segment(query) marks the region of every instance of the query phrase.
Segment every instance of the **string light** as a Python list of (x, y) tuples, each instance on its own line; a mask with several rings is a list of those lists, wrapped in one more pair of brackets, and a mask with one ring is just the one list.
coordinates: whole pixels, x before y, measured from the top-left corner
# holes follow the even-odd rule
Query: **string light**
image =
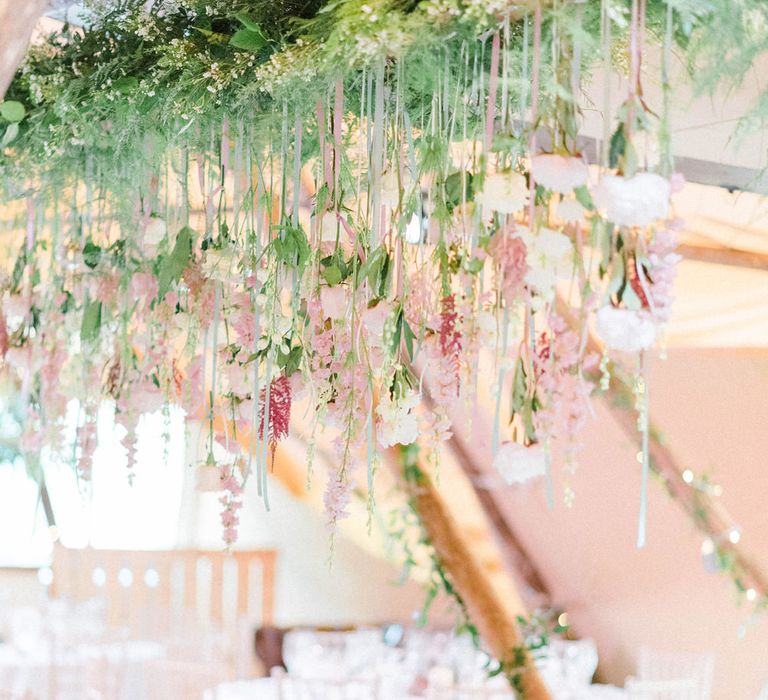
[(757, 597), (757, 593), (755, 589), (751, 588), (749, 588), (745, 593), (747, 600), (751, 602), (755, 601)]
[(694, 479), (694, 475), (691, 469), (685, 469), (682, 473), (682, 478), (685, 483), (690, 484), (692, 483)]
[(741, 538), (741, 534), (739, 528), (733, 526), (728, 533), (728, 539), (733, 545), (738, 544)]

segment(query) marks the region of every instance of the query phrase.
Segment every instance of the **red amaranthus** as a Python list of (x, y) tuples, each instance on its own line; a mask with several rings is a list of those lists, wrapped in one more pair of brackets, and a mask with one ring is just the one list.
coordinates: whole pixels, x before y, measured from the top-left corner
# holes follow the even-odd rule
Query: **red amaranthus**
[[(292, 398), (291, 388), (289, 379), (285, 375), (281, 375), (272, 380), (270, 391), (268, 425), (268, 440), (272, 459), (274, 459), (275, 451), (278, 443), (288, 435), (289, 428)], [(266, 391), (263, 387), (260, 392), (259, 425), (259, 438), (264, 439), (264, 418), (266, 398)]]
[(458, 327), (459, 316), (455, 306), (455, 295), (448, 295), (441, 300), (441, 306), (439, 335), (440, 347), (443, 357), (449, 360), (453, 369), (456, 382), (456, 392), (458, 397), (460, 390), (460, 372), (462, 343), (461, 342), (461, 332)]

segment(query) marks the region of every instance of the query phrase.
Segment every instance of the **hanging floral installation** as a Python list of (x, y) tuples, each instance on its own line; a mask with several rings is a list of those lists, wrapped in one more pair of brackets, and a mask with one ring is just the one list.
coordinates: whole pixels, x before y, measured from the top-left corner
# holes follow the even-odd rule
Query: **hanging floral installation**
[[(235, 542), (243, 486), (251, 478), (268, 504), (268, 473), (296, 415), (309, 424), (310, 449), (321, 432), (334, 444), (335, 462), (324, 490), (329, 526), (346, 516), (353, 486), (365, 479), (372, 498), (380, 450), (417, 443), (435, 456), (454, 430), (455, 408), (475, 401), (480, 357), (493, 359), (495, 466), (509, 484), (543, 476), (552, 500), (551, 443), (566, 443), (566, 461), (573, 466), (596, 384), (587, 377), (599, 366), (604, 390), (612, 359), (623, 358), (634, 373), (635, 400), (644, 449), (638, 545), (645, 543), (648, 413), (647, 357), (669, 316), (677, 261), (674, 195), (684, 183), (672, 167), (667, 104), (647, 105), (642, 92), (642, 56), (647, 45), (662, 44), (664, 85), (672, 43), (695, 45), (721, 10), (707, 14), (680, 2), (488, 2), (477, 0), (355, 0), (300, 2), (156, 1), (93, 5), (86, 28), (66, 26), (32, 49), (0, 108), (3, 128), (1, 169), (9, 235), (16, 247), (2, 282), (0, 345), (5, 367), (20, 383), (26, 409), (23, 450), (73, 457), (80, 478), (88, 480), (97, 443), (96, 416), (107, 405), (124, 434), (129, 478), (139, 421), (147, 414), (181, 408), (191, 426), (206, 425), (199, 455), (198, 484), (221, 493), (223, 539)], [(583, 81), (600, 63), (627, 76), (619, 111), (604, 114), (606, 139), (591, 163), (579, 142)], [(605, 356), (586, 351), (592, 330), (603, 340)]]

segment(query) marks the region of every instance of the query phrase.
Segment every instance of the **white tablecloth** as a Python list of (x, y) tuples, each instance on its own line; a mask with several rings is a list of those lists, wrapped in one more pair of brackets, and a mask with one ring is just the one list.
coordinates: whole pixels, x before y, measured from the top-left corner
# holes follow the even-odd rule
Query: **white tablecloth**
[[(279, 700), (276, 680), (269, 678), (259, 679), (222, 684), (216, 690), (206, 693), (205, 700)], [(627, 696), (623, 690), (614, 686), (606, 685), (591, 685), (578, 690), (561, 690), (553, 693), (554, 700), (624, 700)], [(406, 697), (395, 700), (423, 700), (423, 698)], [(501, 700), (502, 695), (494, 696), (494, 700)], [(510, 694), (510, 700), (514, 697)]]
[[(120, 700), (143, 700), (146, 696), (144, 677), (144, 664), (151, 660), (161, 658), (166, 654), (162, 644), (152, 641), (131, 641), (83, 645), (67, 653), (65, 661), (59, 660), (56, 665), (57, 676), (69, 685), (86, 683), (89, 667), (95, 666), (99, 660), (104, 660), (119, 676)], [(43, 698), (47, 697), (51, 686), (51, 650), (42, 645), (29, 652), (23, 652), (7, 644), (0, 644), (0, 689), (10, 691), (20, 695), (28, 694)]]

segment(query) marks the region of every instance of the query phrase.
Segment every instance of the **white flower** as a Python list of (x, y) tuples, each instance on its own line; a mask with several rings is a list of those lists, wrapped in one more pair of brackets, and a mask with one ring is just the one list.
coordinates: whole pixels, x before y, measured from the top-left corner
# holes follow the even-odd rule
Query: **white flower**
[(578, 200), (574, 199), (566, 199), (559, 202), (556, 211), (557, 217), (567, 223), (577, 223), (584, 220), (586, 210)]
[(543, 476), (546, 472), (547, 457), (543, 449), (538, 445), (525, 446), (515, 442), (506, 442), (500, 446), (493, 461), (493, 466), (508, 485), (521, 484), (539, 476)]
[(544, 227), (540, 228), (536, 234), (531, 234), (527, 228), (517, 227), (527, 247), (527, 260), (529, 268), (525, 278), (527, 284), (545, 297), (552, 294), (558, 277), (566, 275), (570, 272), (573, 262), (573, 245), (570, 239), (558, 231)]
[(495, 347), (497, 336), (497, 320), (494, 314), (488, 311), (481, 311), (477, 314), (476, 321), (476, 326), (479, 342), (486, 347)]
[(230, 282), (232, 277), (237, 271), (237, 261), (235, 251), (231, 248), (224, 248), (220, 250), (209, 248), (206, 252), (203, 267), (204, 274), (210, 278), (222, 282)]
[(666, 218), (668, 214), (670, 191), (669, 181), (657, 174), (643, 172), (628, 179), (622, 176), (612, 175), (604, 175), (594, 192), (594, 202), (608, 220), (620, 226), (646, 226), (658, 219)]
[(167, 231), (166, 223), (162, 218), (152, 216), (149, 220), (144, 233), (144, 243), (148, 245), (158, 245), (165, 239)]
[(195, 487), (198, 492), (217, 492), (222, 490), (222, 483), (220, 469), (214, 465), (208, 464), (202, 464), (196, 467), (196, 474)]
[(534, 157), (531, 166), (534, 179), (536, 183), (552, 191), (565, 194), (587, 183), (589, 171), (587, 165), (581, 159), (553, 154), (542, 154)]
[(657, 330), (656, 324), (649, 312), (642, 310), (619, 309), (609, 305), (601, 308), (597, 313), (597, 332), (608, 348), (626, 352), (636, 352), (651, 347), (655, 341)]
[(528, 187), (524, 176), (516, 172), (506, 172), (504, 173), (494, 173), (486, 176), (481, 195), (481, 203), (483, 207), (504, 214), (512, 214), (525, 207), (528, 201)]
[(419, 433), (417, 416), (414, 410), (420, 399), (419, 395), (413, 390), (409, 390), (400, 400), (394, 400), (386, 393), (381, 399), (376, 409), (380, 419), (377, 424), (377, 436), (379, 444), (383, 447), (390, 447), (396, 444), (411, 444), (417, 440)]

